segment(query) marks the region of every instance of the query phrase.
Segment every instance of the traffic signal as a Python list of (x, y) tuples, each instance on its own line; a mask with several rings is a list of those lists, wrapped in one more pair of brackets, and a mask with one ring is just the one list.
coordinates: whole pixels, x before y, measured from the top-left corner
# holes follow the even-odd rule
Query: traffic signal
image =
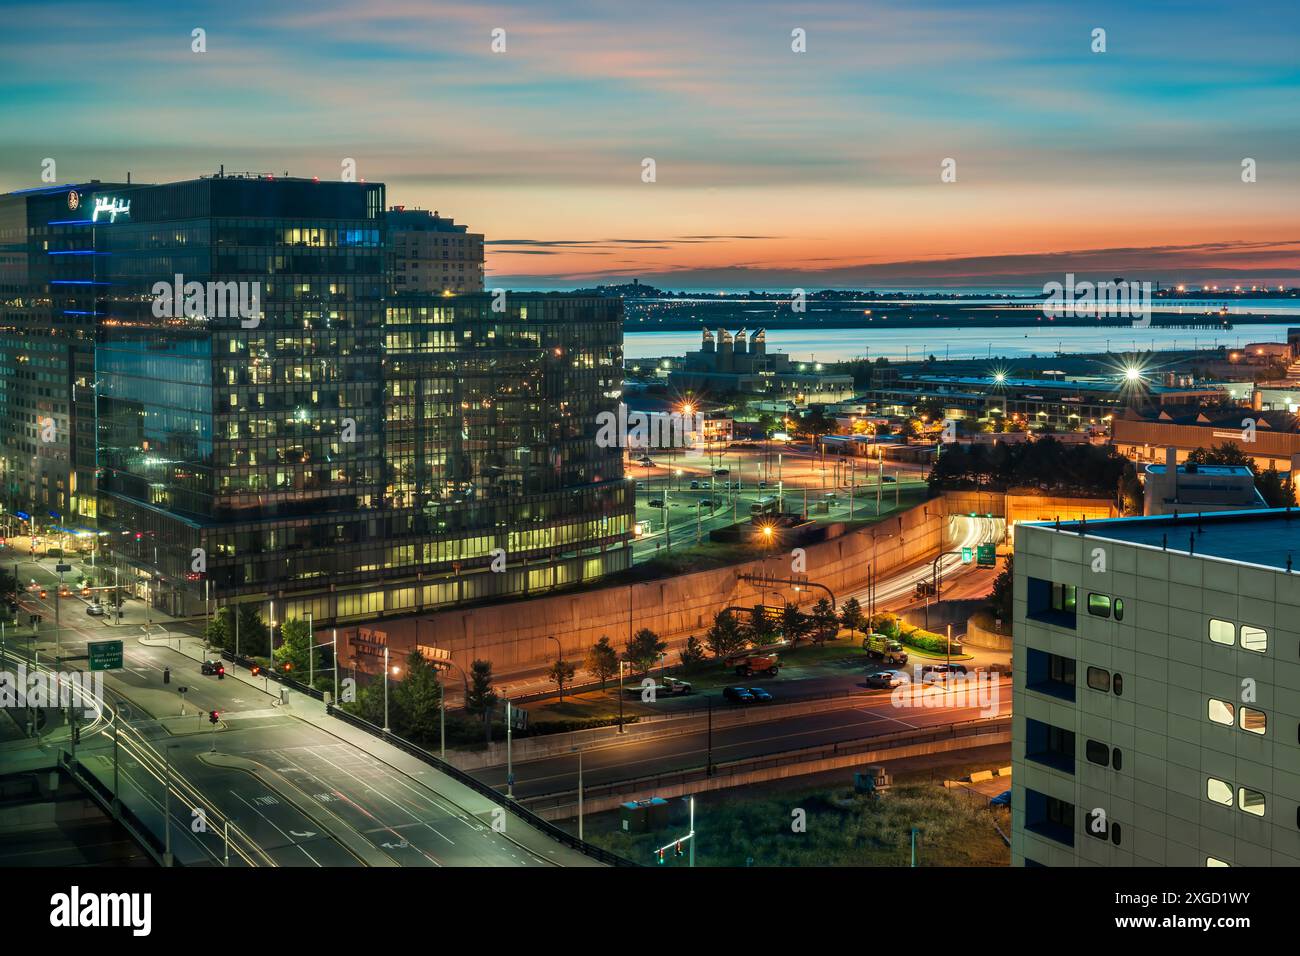
[(211, 724), (215, 725), (219, 722), (220, 718), (220, 714), (218, 710), (213, 710), (209, 712), (209, 720)]
[(283, 666), (284, 673), (288, 673), (292, 668), (291, 662), (286, 661)]
[(218, 665), (217, 671), (217, 675), (219, 679), (224, 679), (225, 670), (224, 665)]
[(683, 845), (683, 841), (678, 840), (675, 846), (675, 855), (679, 857), (683, 856), (684, 852)]
[(663, 849), (659, 849), (656, 853), (657, 859), (657, 864), (663, 864), (665, 861), (665, 852)]

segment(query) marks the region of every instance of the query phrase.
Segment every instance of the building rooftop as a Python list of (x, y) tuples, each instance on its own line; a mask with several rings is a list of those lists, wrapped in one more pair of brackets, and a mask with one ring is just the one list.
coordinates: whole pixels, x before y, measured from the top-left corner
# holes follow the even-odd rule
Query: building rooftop
[[(985, 391), (992, 389), (1007, 390), (1025, 389), (1107, 394), (1119, 393), (1132, 385), (1118, 376), (1111, 380), (1098, 380), (1019, 378), (1006, 377), (998, 380), (991, 376), (949, 376), (919, 373), (903, 373), (898, 376), (895, 387), (906, 387), (918, 384), (951, 386), (957, 388), (969, 388)], [(1217, 391), (1218, 385), (1201, 385), (1189, 388), (1164, 386), (1145, 379), (1140, 384), (1144, 391), (1155, 394), (1170, 393), (1184, 393), (1190, 391)]]
[[(1083, 522), (1061, 522), (1058, 529), (1074, 533), (1083, 532), (1089, 537), (1154, 547), (1184, 554), (1190, 553), (1257, 566), (1288, 570), (1294, 560), (1300, 563), (1300, 508), (1220, 512), (1202, 515), (1186, 514), (1125, 518)], [(1036, 523), (1040, 527), (1057, 527), (1049, 523)]]

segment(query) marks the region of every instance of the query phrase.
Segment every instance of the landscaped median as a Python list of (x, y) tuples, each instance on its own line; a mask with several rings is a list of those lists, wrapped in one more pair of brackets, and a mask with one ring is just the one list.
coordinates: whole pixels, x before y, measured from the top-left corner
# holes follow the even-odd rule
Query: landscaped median
[(957, 640), (950, 641), (947, 637), (907, 623), (897, 615), (887, 612), (875, 614), (869, 623), (873, 631), (884, 635), (891, 640), (897, 640), (920, 656), (938, 658), (969, 659), (971, 655), (965, 654), (962, 643)]

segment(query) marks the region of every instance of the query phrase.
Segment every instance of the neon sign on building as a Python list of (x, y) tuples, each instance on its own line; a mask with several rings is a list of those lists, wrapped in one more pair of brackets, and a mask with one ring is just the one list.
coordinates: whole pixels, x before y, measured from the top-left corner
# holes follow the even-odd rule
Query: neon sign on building
[(119, 215), (129, 219), (130, 209), (130, 200), (124, 200), (114, 197), (96, 196), (91, 222), (99, 222), (100, 213), (107, 214), (109, 222), (115, 222)]

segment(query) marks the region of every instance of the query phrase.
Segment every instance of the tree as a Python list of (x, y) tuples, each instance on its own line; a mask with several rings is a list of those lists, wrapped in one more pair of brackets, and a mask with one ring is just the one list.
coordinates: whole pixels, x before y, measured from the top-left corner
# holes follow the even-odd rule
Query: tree
[[(250, 603), (238, 604), (237, 617), (237, 628), (235, 634), (238, 639), (238, 651), (241, 655), (251, 657), (266, 657), (269, 650), (269, 632), (256, 606)], [(232, 637), (232, 647), (234, 642), (234, 637)]]
[(1293, 507), (1296, 503), (1293, 484), (1289, 476), (1285, 480), (1276, 468), (1272, 467), (1258, 474), (1255, 481), (1256, 487), (1270, 508)]
[(838, 618), (835, 610), (828, 598), (822, 598), (814, 605), (811, 615), (813, 640), (818, 643), (834, 639), (838, 630)]
[(1124, 469), (1119, 482), (1119, 494), (1122, 510), (1125, 515), (1138, 515), (1143, 512), (1144, 504), (1144, 490), (1138, 475), (1135, 464), (1129, 463)]
[(438, 670), (417, 650), (409, 654), (402, 679), (390, 688), (390, 709), (395, 710), (396, 720), (390, 720), (402, 736), (422, 746), (428, 746), (439, 737), (439, 714), (442, 698), (442, 686)]
[(1198, 447), (1187, 456), (1186, 462), (1199, 465), (1245, 465), (1255, 471), (1255, 461), (1246, 455), (1236, 443), (1228, 441), (1217, 445), (1212, 445), (1208, 450), (1203, 447)]
[(618, 658), (617, 651), (612, 645), (608, 636), (602, 636), (597, 643), (590, 648), (584, 662), (585, 669), (592, 673), (600, 681), (602, 691), (608, 679), (616, 674), (618, 670)]
[(706, 655), (704, 644), (695, 636), (691, 634), (679, 654), (682, 667), (686, 670), (692, 670), (698, 667), (704, 662)]
[(744, 631), (733, 613), (729, 610), (724, 610), (717, 613), (713, 623), (706, 634), (704, 643), (715, 658), (723, 659), (743, 649), (747, 641)]
[(559, 659), (553, 663), (547, 672), (547, 677), (558, 686), (560, 703), (564, 701), (564, 689), (572, 680), (576, 673), (576, 664)]
[(863, 627), (865, 622), (861, 606), (856, 598), (851, 597), (843, 603), (840, 612), (840, 620), (843, 626), (849, 629), (851, 633), (851, 638), (855, 638), (855, 632)]
[(492, 664), (485, 660), (473, 660), (471, 667), (471, 680), (465, 708), (468, 713), (481, 716), (484, 722), (486, 741), (491, 743), (491, 716), (499, 698), (492, 687)]
[(796, 606), (788, 602), (783, 607), (781, 619), (781, 630), (785, 639), (791, 643), (792, 647), (797, 646), (798, 642), (809, 633), (811, 626), (811, 620)]
[(292, 674), (296, 678), (305, 680), (308, 669), (308, 661), (312, 640), (312, 635), (306, 620), (291, 618), (285, 621), (280, 629), (279, 642), (275, 648), (273, 664), (279, 672)]
[(994, 580), (990, 597), (990, 606), (996, 616), (1004, 622), (1011, 622), (1013, 613), (1013, 588), (1014, 584), (1013, 555), (1008, 555), (1004, 566)]
[(667, 647), (667, 643), (661, 640), (657, 634), (648, 628), (642, 628), (630, 639), (623, 658), (634, 666), (640, 674), (646, 674), (660, 659)]
[(768, 612), (766, 607), (760, 604), (753, 607), (749, 615), (749, 619), (746, 624), (747, 637), (756, 646), (762, 646), (775, 643), (778, 637), (778, 625)]
[(210, 646), (226, 650), (232, 649), (233, 643), (233, 621), (230, 607), (224, 607), (217, 610), (208, 623), (205, 632), (206, 641)]

